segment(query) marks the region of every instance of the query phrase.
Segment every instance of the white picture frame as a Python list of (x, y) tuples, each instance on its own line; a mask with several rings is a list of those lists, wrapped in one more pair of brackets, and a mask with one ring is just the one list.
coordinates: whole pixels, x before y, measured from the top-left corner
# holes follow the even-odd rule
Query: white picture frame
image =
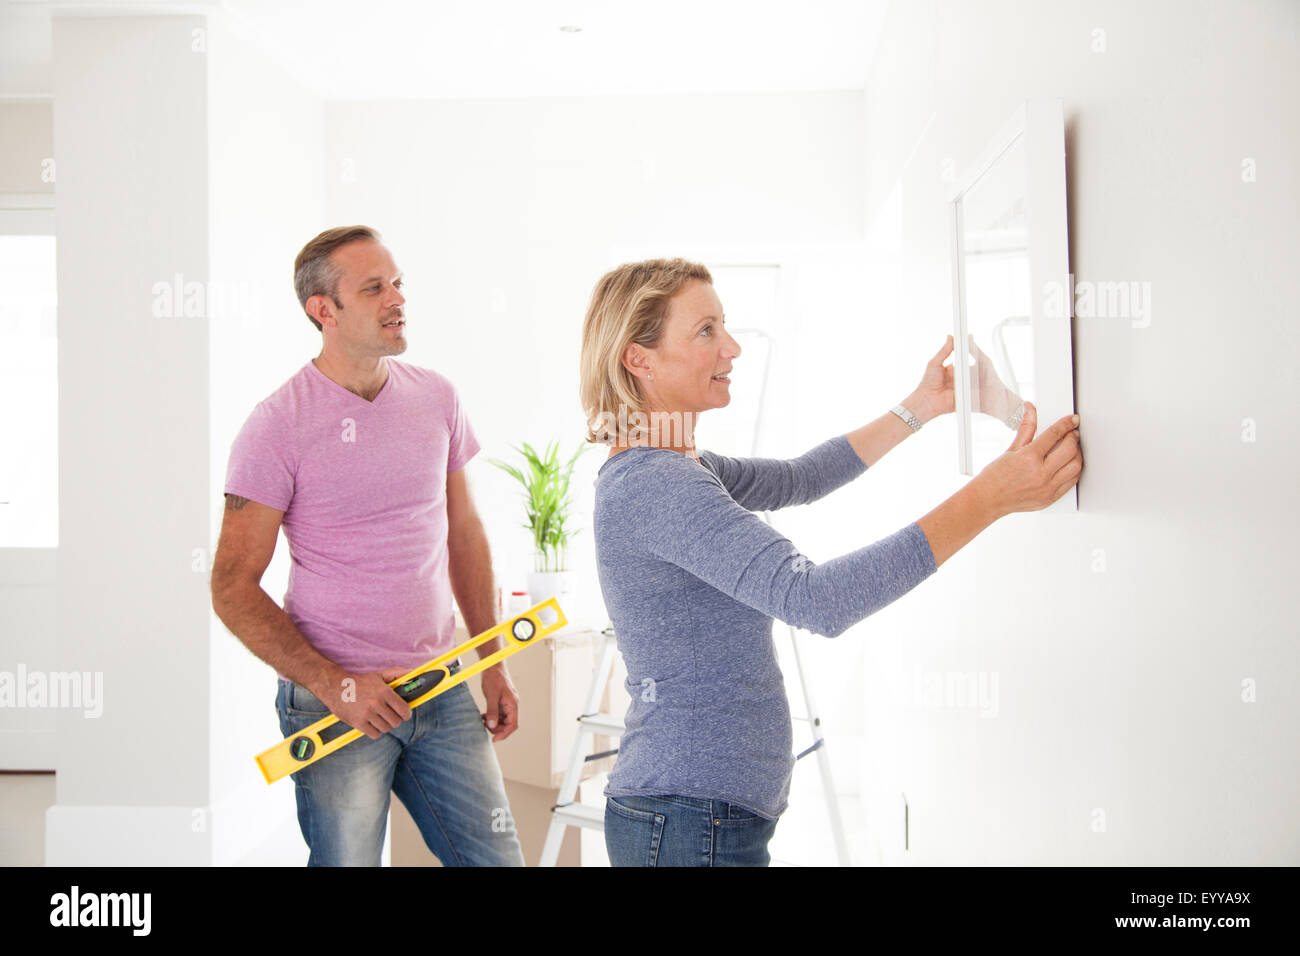
[[(1035, 98), (1024, 102), (955, 181), (947, 196), (952, 271), (955, 389), (959, 473), (973, 476), (970, 353), (968, 347), (965, 252), (963, 248), (963, 199), (1014, 145), (1023, 146), (1029, 282), (1029, 323), (1032, 334), (1034, 396), (1031, 400), (1037, 409), (1039, 432), (1074, 410), (1071, 320), (1073, 313), (1073, 284), (1069, 269), (1063, 106), (1061, 99)], [(1077, 484), (1044, 511), (1078, 510)], [(1007, 430), (1007, 447), (1015, 433)]]

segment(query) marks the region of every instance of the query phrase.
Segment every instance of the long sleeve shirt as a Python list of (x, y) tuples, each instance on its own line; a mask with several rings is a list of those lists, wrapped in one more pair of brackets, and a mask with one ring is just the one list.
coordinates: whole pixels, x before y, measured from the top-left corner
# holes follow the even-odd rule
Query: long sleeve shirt
[(771, 633), (774, 618), (831, 638), (908, 592), (937, 569), (928, 541), (916, 522), (875, 543), (817, 565), (755, 513), (818, 500), (867, 470), (845, 436), (838, 436), (791, 460), (732, 459), (704, 451), (698, 461), (669, 449), (636, 446), (613, 456), (601, 467), (596, 482), (594, 533), (600, 585), (626, 666), (631, 704), (606, 795), (680, 795), (726, 800), (773, 820), (785, 810), (794, 762), (790, 714)]

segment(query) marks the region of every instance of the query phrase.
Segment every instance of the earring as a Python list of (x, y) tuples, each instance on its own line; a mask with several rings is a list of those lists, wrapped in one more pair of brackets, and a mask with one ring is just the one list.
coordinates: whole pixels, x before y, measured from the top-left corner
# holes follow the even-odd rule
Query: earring
[(648, 373), (647, 378), (648, 381), (653, 381), (654, 379), (653, 373)]

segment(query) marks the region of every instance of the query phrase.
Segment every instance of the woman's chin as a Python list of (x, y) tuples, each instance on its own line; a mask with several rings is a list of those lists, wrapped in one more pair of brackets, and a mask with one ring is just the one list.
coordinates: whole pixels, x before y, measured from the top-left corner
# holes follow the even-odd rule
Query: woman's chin
[(718, 385), (711, 389), (706, 399), (702, 404), (702, 408), (706, 409), (713, 408), (723, 408), (727, 406), (731, 403), (731, 396), (729, 385)]

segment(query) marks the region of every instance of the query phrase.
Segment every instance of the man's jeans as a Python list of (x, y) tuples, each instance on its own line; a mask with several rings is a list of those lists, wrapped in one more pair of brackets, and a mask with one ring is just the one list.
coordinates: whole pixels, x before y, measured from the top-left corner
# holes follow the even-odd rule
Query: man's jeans
[(766, 819), (738, 805), (721, 801), (677, 795), (607, 797), (604, 821), (605, 840), (611, 866), (656, 867), (676, 867), (767, 866), (770, 862), (768, 844), (776, 828), (776, 821)]
[[(490, 737), (468, 687), (461, 684), (412, 710), (412, 717), (375, 740), (364, 736), (294, 774), (299, 823), (310, 852), (308, 866), (380, 865), (391, 792), (396, 794), (410, 813), (430, 849), (444, 865), (524, 866), (522, 853)], [(282, 733), (287, 738), (331, 713), (306, 687), (278, 680), (276, 706)]]

